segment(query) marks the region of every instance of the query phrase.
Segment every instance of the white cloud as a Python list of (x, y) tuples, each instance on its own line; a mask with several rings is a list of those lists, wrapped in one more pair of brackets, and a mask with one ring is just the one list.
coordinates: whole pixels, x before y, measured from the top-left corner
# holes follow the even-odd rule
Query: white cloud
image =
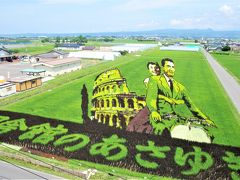
[(48, 5), (63, 4), (79, 4), (86, 5), (94, 3), (99, 1), (101, 0), (39, 0), (40, 2), (40, 3)]
[(202, 18), (186, 18), (182, 19), (173, 19), (170, 21), (170, 25), (172, 26), (179, 27), (186, 27), (199, 26), (202, 20)]
[(140, 10), (150, 10), (157, 9), (162, 7), (171, 6), (176, 6), (181, 3), (187, 2), (190, 0), (154, 0), (150, 1), (144, 0), (129, 0), (124, 4), (120, 5), (121, 10), (122, 9), (134, 11), (133, 10), (137, 11)]
[(227, 5), (224, 5), (220, 7), (219, 10), (219, 11), (228, 16), (232, 15), (234, 12), (233, 8), (231, 6)]
[(141, 28), (155, 28), (159, 26), (160, 24), (161, 23), (152, 20), (152, 21), (145, 23), (140, 23), (136, 25), (136, 27)]

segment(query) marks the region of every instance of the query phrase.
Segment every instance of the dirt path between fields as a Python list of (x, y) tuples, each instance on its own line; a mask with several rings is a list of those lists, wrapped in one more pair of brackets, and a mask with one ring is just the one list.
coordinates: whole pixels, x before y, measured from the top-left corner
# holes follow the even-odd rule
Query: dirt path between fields
[(233, 104), (236, 108), (239, 114), (240, 114), (240, 86), (238, 82), (216, 61), (204, 48), (202, 51), (208, 62), (212, 68), (216, 75), (219, 80), (224, 88), (226, 92), (230, 98)]

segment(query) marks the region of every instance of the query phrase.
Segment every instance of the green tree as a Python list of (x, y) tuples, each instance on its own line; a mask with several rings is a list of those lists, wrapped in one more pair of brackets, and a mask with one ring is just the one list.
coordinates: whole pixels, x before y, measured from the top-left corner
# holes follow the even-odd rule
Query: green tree
[(230, 51), (232, 49), (227, 45), (223, 47), (222, 50), (223, 51)]
[(63, 39), (63, 43), (65, 43), (69, 41), (68, 37), (64, 37)]
[(124, 55), (123, 56), (128, 54), (128, 51), (124, 50), (119, 52), (122, 54), (120, 55)]
[(45, 38), (40, 41), (43, 43), (50, 42), (50, 39), (49, 38)]
[(71, 40), (71, 42), (78, 43), (78, 44), (87, 43), (87, 38), (82, 36), (81, 34), (80, 36), (76, 37)]
[(105, 42), (111, 42), (115, 40), (113, 38), (109, 38), (107, 37), (102, 40)]
[(58, 43), (62, 42), (61, 41), (61, 37), (58, 36), (58, 38), (57, 36), (55, 42)]

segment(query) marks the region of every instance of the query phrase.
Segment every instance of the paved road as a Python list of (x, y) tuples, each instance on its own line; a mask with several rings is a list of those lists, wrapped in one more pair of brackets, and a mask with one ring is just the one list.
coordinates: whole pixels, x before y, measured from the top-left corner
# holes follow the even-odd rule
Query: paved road
[(0, 179), (35, 179), (46, 179), (63, 180), (63, 178), (55, 176), (45, 173), (34, 170), (32, 170), (28, 168), (23, 167), (14, 165), (3, 161), (0, 161)]
[(205, 49), (203, 49), (203, 53), (205, 56), (210, 65), (220, 81), (228, 95), (239, 113), (240, 113), (240, 86), (236, 80), (218, 63)]
[(6, 79), (8, 76), (8, 72), (10, 73), (10, 77), (13, 78), (13, 77), (22, 76), (21, 72), (19, 71), (21, 70), (29, 68), (32, 68), (31, 64), (29, 64), (25, 63), (25, 64), (18, 62), (10, 63), (11, 62), (7, 63), (3, 63), (1, 64), (0, 62), (0, 77), (1, 75), (4, 76)]

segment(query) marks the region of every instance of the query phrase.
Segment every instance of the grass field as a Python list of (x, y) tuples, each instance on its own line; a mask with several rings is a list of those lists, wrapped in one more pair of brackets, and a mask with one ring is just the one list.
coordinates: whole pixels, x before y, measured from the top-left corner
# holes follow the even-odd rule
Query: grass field
[[(18, 102), (2, 106), (1, 109), (38, 115), (46, 117), (72, 121), (80, 123), (82, 122), (81, 113), (81, 97), (80, 93), (83, 84), (86, 83), (90, 101), (92, 94), (92, 89), (95, 77), (101, 72), (114, 67), (118, 67), (123, 75), (127, 80), (128, 85), (131, 91), (135, 92), (139, 95), (145, 95), (145, 88), (143, 82), (144, 79), (149, 76), (146, 67), (147, 62), (152, 61), (159, 61), (164, 57), (170, 57), (175, 60), (176, 68), (176, 75), (175, 79), (184, 84), (196, 105), (215, 122), (218, 128), (212, 131), (215, 136), (214, 143), (230, 145), (236, 146), (240, 146), (240, 141), (236, 138), (240, 136), (240, 117), (227, 96), (218, 80), (216, 79), (215, 75), (201, 53), (197, 52), (158, 51), (158, 49), (153, 49), (138, 53), (141, 56), (135, 56), (136, 54), (128, 54), (127, 56), (123, 56), (112, 62), (102, 63), (96, 66), (87, 68), (87, 69), (71, 73), (67, 75), (61, 76), (43, 86), (43, 87), (1, 100), (3, 104), (7, 104), (7, 101), (12, 102), (17, 100)], [(31, 95), (36, 95), (30, 98), (25, 98)]]
[(26, 55), (26, 54), (30, 55), (34, 55), (43, 53), (48, 52), (54, 49), (54, 44), (36, 44), (33, 46), (29, 46), (22, 48), (17, 48), (12, 50), (17, 50), (18, 52), (18, 54)]
[(229, 72), (236, 78), (239, 83), (240, 83), (240, 54), (227, 54), (229, 55), (221, 54), (212, 54), (219, 63), (229, 71), (227, 72)]
[(147, 40), (141, 41), (134, 39), (114, 39), (113, 43), (130, 43), (145, 44), (156, 44), (159, 42), (155, 41)]
[(159, 42), (155, 41), (140, 41), (133, 39), (114, 39), (113, 41), (109, 42), (100, 41), (96, 41), (88, 40), (88, 43), (87, 41), (86, 45), (91, 46), (98, 46), (96, 47), (103, 46), (110, 46), (124, 44), (128, 43), (141, 44), (156, 44)]

